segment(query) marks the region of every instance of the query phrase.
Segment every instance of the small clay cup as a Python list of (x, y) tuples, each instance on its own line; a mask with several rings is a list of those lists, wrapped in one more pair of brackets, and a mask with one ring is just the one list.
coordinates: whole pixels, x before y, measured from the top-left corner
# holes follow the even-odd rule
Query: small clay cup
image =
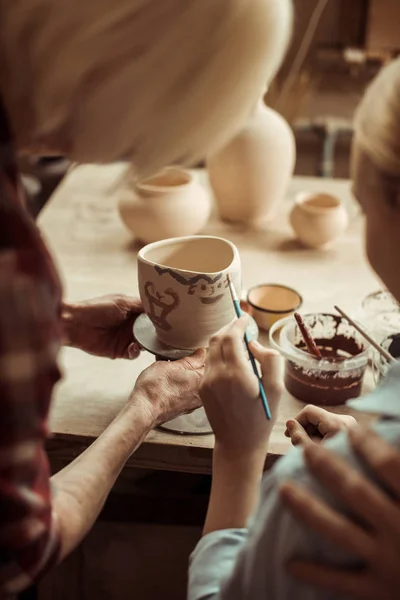
[(290, 215), (290, 222), (298, 238), (302, 244), (308, 247), (319, 249), (327, 248), (346, 230), (349, 220), (347, 212), (340, 199), (329, 194), (321, 193), (314, 194), (302, 193), (296, 197), (295, 204)]
[[(306, 403), (331, 406), (344, 404), (348, 399), (360, 396), (363, 381), (368, 362), (370, 346), (362, 336), (343, 318), (337, 315), (321, 313), (313, 314), (303, 315), (303, 319), (316, 343), (324, 355), (324, 359), (318, 359), (305, 350), (302, 335), (294, 318), (290, 317), (278, 322), (271, 328), (269, 338), (271, 346), (279, 351), (285, 358), (285, 385), (288, 391), (296, 398)], [(324, 354), (332, 351), (332, 356)]]
[(247, 301), (250, 307), (250, 311), (259, 328), (267, 332), (275, 322), (296, 312), (301, 306), (303, 301), (301, 295), (295, 290), (287, 286), (276, 284), (263, 284), (250, 288), (247, 295)]

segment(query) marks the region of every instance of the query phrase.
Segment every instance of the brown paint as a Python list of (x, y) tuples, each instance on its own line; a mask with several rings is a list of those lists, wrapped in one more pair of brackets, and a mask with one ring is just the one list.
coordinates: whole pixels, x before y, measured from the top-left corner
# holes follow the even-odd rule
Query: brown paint
[[(363, 352), (363, 348), (359, 346), (355, 339), (340, 335), (336, 335), (330, 339), (315, 339), (315, 343), (324, 359), (328, 359), (330, 364), (338, 364), (338, 371), (308, 369), (286, 360), (285, 385), (289, 392), (298, 399), (304, 402), (319, 405), (339, 405), (345, 403), (348, 399), (360, 396), (365, 371), (365, 367), (359, 367), (349, 370), (347, 377), (344, 372), (339, 372), (339, 365), (347, 359), (357, 356)], [(302, 350), (306, 349), (306, 344), (302, 341), (295, 346)]]

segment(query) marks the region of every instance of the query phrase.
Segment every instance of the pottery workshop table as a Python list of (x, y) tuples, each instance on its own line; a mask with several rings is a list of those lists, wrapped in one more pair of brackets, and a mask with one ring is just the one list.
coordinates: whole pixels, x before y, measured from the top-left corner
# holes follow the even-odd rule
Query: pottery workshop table
[[(350, 311), (356, 309), (366, 294), (379, 288), (379, 283), (366, 263), (362, 245), (362, 218), (350, 194), (349, 181), (296, 177), (269, 231), (250, 232), (228, 226), (212, 218), (204, 233), (228, 237), (240, 250), (243, 269), (243, 283), (246, 288), (262, 282), (279, 282), (296, 288), (304, 297), (303, 311), (331, 311), (334, 302)], [(64, 282), (66, 299), (79, 300), (115, 292), (138, 295), (137, 283), (136, 246), (120, 221), (116, 208), (117, 198), (116, 189), (123, 173), (122, 166), (114, 165), (109, 167), (82, 166), (71, 171), (41, 215), (39, 223), (58, 264)], [(61, 362), (65, 378), (56, 390), (51, 417), (51, 428), (54, 434), (48, 445), (50, 458), (68, 463), (99, 435), (125, 403), (139, 373), (155, 359), (145, 352), (137, 361), (113, 361), (90, 356), (68, 347), (62, 351)], [(323, 191), (337, 195), (344, 201), (351, 215), (351, 223), (347, 233), (331, 251), (319, 252), (301, 248), (293, 238), (287, 217), (294, 195), (306, 190)], [(196, 473), (210, 473), (213, 436), (182, 436), (154, 430), (129, 461), (128, 466)], [(302, 404), (285, 392), (280, 409), (278, 420), (272, 434), (267, 463), (286, 453), (290, 445), (284, 434), (286, 420), (298, 412)], [(199, 172), (198, 176), (206, 181), (205, 173)], [(352, 412), (341, 407), (338, 412)], [(358, 419), (368, 418), (356, 414)]]

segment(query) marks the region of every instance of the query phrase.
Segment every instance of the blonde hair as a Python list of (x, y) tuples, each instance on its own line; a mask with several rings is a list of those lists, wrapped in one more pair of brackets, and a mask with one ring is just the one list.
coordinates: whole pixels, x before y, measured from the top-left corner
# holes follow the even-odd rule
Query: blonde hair
[(392, 175), (400, 175), (400, 59), (396, 59), (382, 70), (369, 86), (356, 113), (355, 120), (355, 142), (383, 172)]
[(56, 137), (58, 132), (68, 132), (71, 158), (79, 162), (107, 162), (124, 158), (132, 160), (138, 172), (143, 176), (171, 163), (192, 163), (218, 148), (244, 123), (256, 101), (279, 68), (290, 37), (292, 18), (292, 0), (61, 0), (0, 0), (0, 13), (2, 44), (13, 65), (11, 87), (19, 97), (27, 91), (20, 86), (29, 78), (36, 138)]

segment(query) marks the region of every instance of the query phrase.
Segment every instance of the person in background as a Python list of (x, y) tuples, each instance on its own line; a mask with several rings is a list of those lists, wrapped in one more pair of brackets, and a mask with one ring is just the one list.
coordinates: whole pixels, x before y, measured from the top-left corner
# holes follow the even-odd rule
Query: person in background
[[(383, 472), (375, 479), (363, 457), (370, 438), (377, 452), (382, 450), (372, 432), (364, 432), (364, 454), (360, 447), (360, 436), (351, 421), (334, 420), (335, 427), (342, 430), (322, 444), (305, 448), (306, 461), (300, 449), (293, 449), (261, 483), (268, 442), (274, 420), (266, 421), (259, 398), (258, 384), (246, 358), (242, 339), (248, 320), (242, 317), (212, 339), (200, 393), (216, 438), (213, 462), (213, 481), (203, 537), (192, 554), (189, 573), (189, 600), (290, 600), (338, 600), (343, 591), (374, 600), (398, 598), (399, 519), (398, 498), (399, 466), (396, 450), (400, 451), (400, 364), (393, 366), (379, 387), (371, 395), (349, 402), (353, 407), (379, 415), (373, 430), (382, 438), (386, 455), (390, 448), (391, 473)], [(400, 252), (400, 63), (399, 59), (382, 70), (366, 92), (356, 115), (353, 151), (353, 171), (354, 193), (365, 215), (367, 253), (369, 261), (389, 291), (400, 301), (400, 275), (395, 258)], [(281, 360), (277, 354), (253, 342), (251, 348), (261, 365), (266, 393), (275, 419), (281, 391)], [(322, 572), (313, 570), (314, 578), (310, 574), (309, 562), (324, 565), (323, 575), (332, 577), (332, 569), (338, 569), (342, 582), (322, 590), (309, 584)], [(296, 421), (288, 423), (288, 433), (299, 433), (299, 425), (309, 425), (314, 419), (309, 410)], [(328, 507), (336, 526), (327, 531), (321, 518), (323, 507)], [(345, 529), (352, 512), (355, 519), (359, 514), (367, 532), (361, 527)], [(360, 500), (360, 487), (366, 478), (370, 497)], [(318, 418), (314, 424), (323, 436), (332, 433)], [(335, 467), (325, 469), (331, 450), (338, 458)], [(349, 588), (343, 589), (343, 577), (346, 573), (353, 578)], [(305, 513), (304, 504), (310, 493), (315, 500)], [(351, 493), (351, 481), (356, 483), (356, 503)], [(356, 571), (360, 575), (361, 587), (353, 584)]]
[(154, 426), (200, 405), (198, 390), (204, 364), (203, 350), (180, 362), (155, 364), (141, 374), (126, 405), (100, 437), (70, 465), (50, 479), (44, 445), (48, 432), (48, 416), (54, 385), (61, 378), (56, 359), (61, 342), (105, 358), (135, 357), (139, 352), (132, 335), (132, 324), (142, 309), (138, 300), (118, 295), (75, 304), (63, 302), (60, 282), (54, 264), (37, 229), (27, 213), (15, 164), (15, 153), (57, 154), (79, 163), (132, 162), (137, 178), (150, 175), (162, 167), (177, 163), (190, 164), (216, 149), (241, 127), (281, 63), (291, 31), (291, 0), (70, 0), (61, 3), (56, 0), (0, 0), (0, 597), (13, 596), (74, 549), (93, 524), (124, 463)]

